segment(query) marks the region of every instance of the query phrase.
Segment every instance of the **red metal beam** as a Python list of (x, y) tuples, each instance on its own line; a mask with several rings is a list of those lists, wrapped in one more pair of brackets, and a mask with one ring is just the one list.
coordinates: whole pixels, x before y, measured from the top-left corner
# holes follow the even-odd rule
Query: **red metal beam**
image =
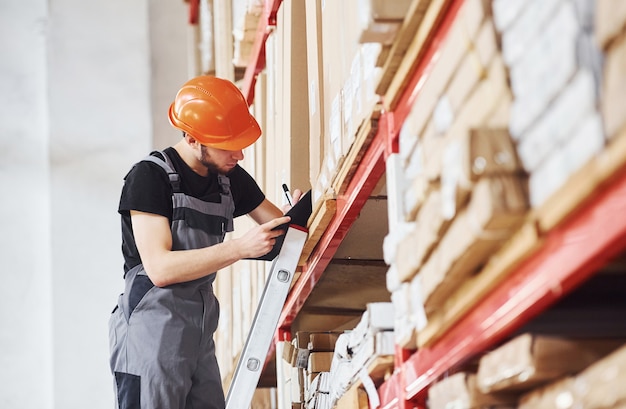
[(199, 0), (189, 0), (189, 14), (188, 23), (191, 25), (196, 25), (198, 24), (199, 16)]
[(405, 399), (412, 399), (426, 391), (427, 387), (448, 369), (493, 346), (585, 281), (618, 254), (626, 249), (626, 219), (620, 216), (626, 214), (626, 176), (623, 172), (616, 181), (589, 204), (584, 206), (576, 215), (562, 226), (548, 234), (545, 245), (475, 307), (432, 347), (420, 349), (404, 364), (402, 369), (405, 386)]
[(272, 28), (276, 25), (276, 15), (283, 0), (266, 0), (264, 4), (263, 12), (258, 25), (255, 39), (251, 53), (250, 62), (246, 68), (244, 75), (242, 87), (242, 92), (250, 106), (254, 100), (254, 92), (256, 80), (259, 73), (265, 68), (266, 64), (265, 45)]

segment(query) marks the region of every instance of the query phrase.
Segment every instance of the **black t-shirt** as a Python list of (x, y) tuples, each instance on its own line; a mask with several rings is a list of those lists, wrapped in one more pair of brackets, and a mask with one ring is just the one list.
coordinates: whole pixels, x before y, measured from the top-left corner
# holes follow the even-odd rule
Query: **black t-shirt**
[[(161, 215), (172, 221), (172, 190), (168, 176), (164, 170), (157, 164), (147, 161), (141, 161), (134, 166), (126, 176), (120, 199), (118, 211), (121, 215), (122, 229), (122, 250), (125, 262), (124, 267), (125, 272), (141, 263), (134, 239), (130, 217), (130, 210), (134, 210)], [(205, 177), (196, 173), (184, 162), (175, 149), (170, 147), (164, 151), (172, 161), (175, 169), (180, 175), (180, 187), (182, 192), (186, 194), (208, 202), (220, 202), (220, 188), (217, 174), (210, 174)], [(227, 175), (230, 180), (231, 190), (235, 206), (234, 218), (249, 213), (261, 204), (265, 196), (254, 179), (242, 168), (238, 165)]]

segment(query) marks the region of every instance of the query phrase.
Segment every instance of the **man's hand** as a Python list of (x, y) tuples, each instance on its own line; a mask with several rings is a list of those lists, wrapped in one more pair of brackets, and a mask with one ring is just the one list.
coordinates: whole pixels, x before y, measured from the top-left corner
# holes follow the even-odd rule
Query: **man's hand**
[(292, 201), (293, 201), (292, 205), (287, 204), (283, 205), (281, 209), (285, 215), (299, 200), (300, 200), (303, 194), (303, 192), (299, 189), (295, 189), (292, 193)]
[(277, 227), (290, 221), (290, 217), (284, 216), (269, 221), (269, 222), (259, 225), (250, 230), (243, 236), (236, 240), (238, 246), (244, 255), (243, 258), (254, 258), (263, 256), (272, 250), (276, 242), (276, 238), (286, 233), (281, 229), (273, 230)]

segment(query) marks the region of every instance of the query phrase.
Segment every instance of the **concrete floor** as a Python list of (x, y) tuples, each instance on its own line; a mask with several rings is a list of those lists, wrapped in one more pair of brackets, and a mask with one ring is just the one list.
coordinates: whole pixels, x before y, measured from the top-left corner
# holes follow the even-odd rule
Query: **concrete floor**
[(154, 148), (163, 148), (181, 137), (167, 122), (166, 110), (177, 89), (193, 71), (188, 65), (189, 26), (187, 4), (182, 0), (105, 1), (57, 0), (3, 0), (0, 4), (0, 168), (1, 202), (0, 269), (2, 280), (0, 291), (0, 402), (2, 408), (38, 409), (113, 408), (112, 378), (108, 366), (108, 317), (123, 286), (117, 206), (123, 177), (133, 163)]

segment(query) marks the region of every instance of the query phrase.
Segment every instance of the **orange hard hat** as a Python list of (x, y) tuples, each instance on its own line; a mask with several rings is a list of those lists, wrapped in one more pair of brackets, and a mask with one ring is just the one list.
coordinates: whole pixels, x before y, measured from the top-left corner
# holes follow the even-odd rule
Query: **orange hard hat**
[(194, 137), (201, 144), (220, 149), (229, 150), (240, 150), (254, 143), (261, 136), (261, 129), (254, 117), (250, 113), (248, 105), (241, 91), (230, 81), (212, 76), (200, 76), (189, 80), (181, 87), (169, 109), (169, 120), (174, 127), (183, 131)]

